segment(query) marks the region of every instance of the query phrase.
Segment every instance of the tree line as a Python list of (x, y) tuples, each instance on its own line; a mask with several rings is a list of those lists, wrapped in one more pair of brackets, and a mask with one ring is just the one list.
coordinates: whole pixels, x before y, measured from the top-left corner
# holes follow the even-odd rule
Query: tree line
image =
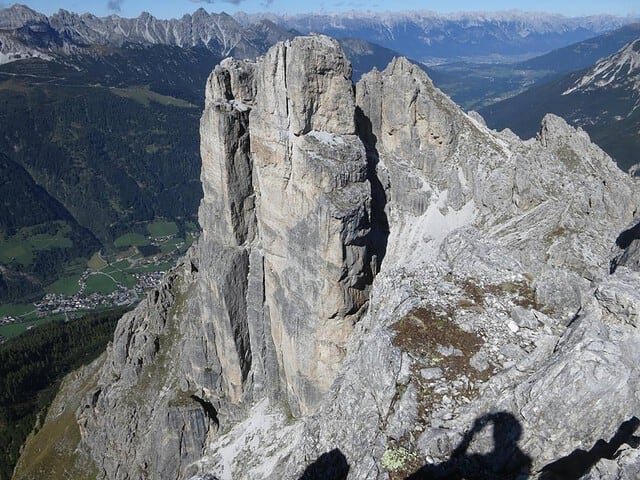
[(8, 341), (0, 347), (0, 480), (9, 480), (19, 456), (19, 450), (32, 430), (39, 415), (43, 419), (65, 375), (84, 364), (89, 363), (102, 353), (112, 336), (118, 320), (126, 311), (123, 307), (109, 311), (89, 313), (78, 319), (65, 322), (57, 321), (40, 326)]

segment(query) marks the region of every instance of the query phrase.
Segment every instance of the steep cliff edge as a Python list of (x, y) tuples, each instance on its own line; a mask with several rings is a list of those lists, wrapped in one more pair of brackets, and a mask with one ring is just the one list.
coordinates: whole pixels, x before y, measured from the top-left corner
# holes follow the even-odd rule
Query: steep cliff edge
[[(634, 478), (628, 472), (640, 472), (640, 456), (631, 438), (640, 410), (640, 391), (639, 274), (632, 269), (636, 237), (622, 243), (620, 233), (636, 231), (639, 188), (583, 133), (556, 117), (546, 116), (537, 139), (524, 142), (509, 132), (490, 132), (478, 116), (465, 114), (435, 87), (421, 70), (404, 59), (395, 59), (384, 72), (372, 71), (352, 86), (349, 65), (335, 40), (313, 35), (278, 44), (256, 63), (226, 59), (210, 75), (201, 127), (203, 199), (199, 214), (203, 232), (198, 244), (152, 296), (120, 321), (113, 342), (92, 373), (76, 415), (81, 438), (78, 458), (98, 472), (98, 478), (222, 478), (420, 478), (482, 471), (486, 478), (555, 475), (567, 466), (561, 461), (579, 449), (592, 454), (591, 478)], [(624, 437), (612, 450), (590, 448), (599, 440), (607, 441)], [(68, 386), (61, 394), (67, 413), (74, 400)], [(30, 478), (19, 465), (15, 478)]]

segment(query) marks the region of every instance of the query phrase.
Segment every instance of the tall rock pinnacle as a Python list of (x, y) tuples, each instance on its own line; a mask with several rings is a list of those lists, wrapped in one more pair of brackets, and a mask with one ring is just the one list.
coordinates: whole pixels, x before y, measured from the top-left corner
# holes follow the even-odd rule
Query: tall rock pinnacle
[[(309, 412), (331, 384), (344, 353), (345, 342), (364, 305), (379, 257), (371, 238), (371, 193), (365, 148), (356, 133), (354, 117), (355, 100), (350, 78), (351, 70), (336, 41), (323, 37), (298, 38), (274, 47), (257, 65), (228, 59), (215, 69), (207, 84), (207, 104), (201, 127), (203, 167), (202, 176), (205, 194), (199, 214), (204, 236), (200, 246), (203, 260), (212, 254), (235, 258), (226, 276), (214, 275), (204, 279), (203, 293), (213, 295), (206, 303), (218, 309), (207, 314), (216, 323), (216, 351), (225, 365), (223, 376), (229, 397), (240, 401), (250, 372), (251, 382), (286, 397), (294, 412)], [(220, 295), (220, 289), (230, 288), (229, 293)]]

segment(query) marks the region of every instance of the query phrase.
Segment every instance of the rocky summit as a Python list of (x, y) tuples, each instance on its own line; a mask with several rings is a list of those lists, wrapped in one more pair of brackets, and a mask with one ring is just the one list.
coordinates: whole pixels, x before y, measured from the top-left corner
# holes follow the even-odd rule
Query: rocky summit
[[(383, 71), (371, 71), (353, 86), (350, 66), (336, 40), (310, 35), (275, 45), (257, 62), (225, 59), (208, 78), (201, 132), (203, 198), (199, 212), (202, 237), (156, 291), (120, 321), (112, 343), (99, 361), (68, 377), (39, 432), (28, 441), (14, 478), (34, 478), (61, 465), (76, 478), (133, 479), (525, 479), (633, 479), (640, 474), (637, 428), (640, 423), (640, 307), (639, 186), (580, 130), (549, 114), (535, 139), (523, 141), (509, 131), (491, 132), (477, 113), (466, 114), (436, 88), (420, 68), (399, 57)], [(42, 448), (44, 434), (56, 448)]]

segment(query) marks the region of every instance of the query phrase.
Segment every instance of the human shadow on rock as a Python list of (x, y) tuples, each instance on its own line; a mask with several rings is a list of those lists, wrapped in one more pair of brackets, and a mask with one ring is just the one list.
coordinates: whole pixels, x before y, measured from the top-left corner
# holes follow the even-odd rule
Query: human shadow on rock
[(619, 454), (618, 450), (623, 444), (627, 444), (633, 448), (637, 448), (640, 444), (640, 438), (633, 435), (640, 425), (640, 420), (635, 416), (630, 419), (622, 423), (614, 435), (608, 442), (603, 439), (598, 440), (589, 451), (577, 449), (570, 454), (551, 463), (542, 468), (539, 480), (576, 480), (587, 474), (595, 464), (602, 459), (615, 459)]
[[(531, 470), (531, 458), (518, 448), (518, 442), (522, 434), (522, 427), (518, 421), (510, 412), (496, 412), (477, 418), (472, 427), (464, 436), (447, 461), (439, 464), (428, 464), (407, 478), (407, 480), (512, 480), (527, 478)], [(469, 453), (468, 450), (475, 436), (491, 424), (493, 429), (493, 450), (485, 454)]]
[(628, 248), (634, 240), (640, 239), (640, 223), (633, 227), (626, 230), (620, 233), (616, 239), (616, 244), (619, 248), (624, 249)]
[[(615, 242), (618, 248), (626, 251), (631, 246), (633, 242), (640, 239), (640, 223), (620, 233)], [(613, 275), (620, 263), (625, 263), (624, 254), (614, 257), (610, 262), (609, 273)]]
[(350, 468), (346, 458), (340, 450), (336, 448), (319, 456), (318, 459), (307, 467), (299, 480), (346, 480)]

